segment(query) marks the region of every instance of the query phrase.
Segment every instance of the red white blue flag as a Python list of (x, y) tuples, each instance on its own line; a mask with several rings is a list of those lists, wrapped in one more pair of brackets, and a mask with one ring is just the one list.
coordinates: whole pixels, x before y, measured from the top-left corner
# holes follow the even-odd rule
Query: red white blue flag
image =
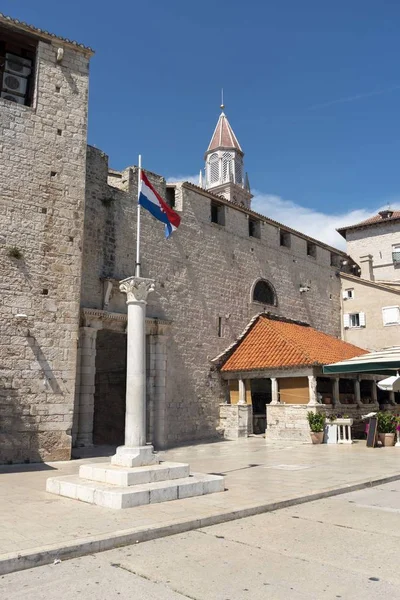
[(180, 223), (181, 218), (161, 197), (154, 187), (153, 187), (143, 170), (141, 172), (141, 177), (139, 195), (139, 204), (147, 210), (157, 219), (165, 224), (165, 236), (167, 238), (176, 230)]

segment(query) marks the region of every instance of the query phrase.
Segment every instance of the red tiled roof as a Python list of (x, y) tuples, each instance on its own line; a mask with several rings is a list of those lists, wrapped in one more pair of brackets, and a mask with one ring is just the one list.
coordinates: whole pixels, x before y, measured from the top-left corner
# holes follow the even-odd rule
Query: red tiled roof
[(367, 353), (365, 350), (317, 330), (307, 325), (264, 314), (260, 314), (253, 324), (244, 335), (242, 339), (227, 352), (228, 357), (223, 359), (222, 372), (233, 371), (245, 371), (265, 369), (280, 369), (324, 365), (344, 360)]
[[(361, 222), (354, 225), (344, 226), (336, 230), (344, 237), (346, 237), (346, 230), (354, 229), (371, 226), (377, 224), (385, 223), (393, 221), (400, 219), (400, 211), (389, 211), (393, 214), (387, 217), (383, 216), (379, 213)], [(386, 212), (385, 210), (380, 212)]]
[(219, 118), (211, 140), (209, 145), (207, 149), (207, 152), (215, 150), (221, 147), (224, 148), (231, 148), (236, 149), (242, 152), (240, 145), (235, 135), (225, 114), (222, 112)]

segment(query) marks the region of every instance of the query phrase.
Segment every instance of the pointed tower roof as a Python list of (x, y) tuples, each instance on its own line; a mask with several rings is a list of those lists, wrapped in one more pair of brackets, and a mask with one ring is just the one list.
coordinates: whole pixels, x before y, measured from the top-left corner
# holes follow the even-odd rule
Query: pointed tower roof
[(209, 145), (207, 149), (207, 153), (215, 150), (219, 148), (230, 148), (238, 150), (239, 152), (243, 154), (241, 147), (236, 137), (224, 112), (222, 112), (219, 118), (215, 129)]

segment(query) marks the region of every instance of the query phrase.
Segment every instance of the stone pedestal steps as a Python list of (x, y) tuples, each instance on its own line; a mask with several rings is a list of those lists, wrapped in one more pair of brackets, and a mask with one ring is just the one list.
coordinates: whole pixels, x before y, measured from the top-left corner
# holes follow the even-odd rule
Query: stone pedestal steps
[(220, 476), (196, 473), (190, 474), (189, 464), (164, 462), (156, 465), (132, 468), (127, 468), (114, 466), (109, 463), (81, 465), (79, 475), (72, 475), (47, 479), (46, 488), (47, 492), (108, 508), (119, 509), (185, 498), (224, 491), (224, 478)]

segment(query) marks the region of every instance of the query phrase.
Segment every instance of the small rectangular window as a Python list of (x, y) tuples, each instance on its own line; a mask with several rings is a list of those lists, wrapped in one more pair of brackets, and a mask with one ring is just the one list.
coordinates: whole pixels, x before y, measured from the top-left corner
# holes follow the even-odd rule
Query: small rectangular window
[(382, 307), (383, 323), (385, 325), (396, 325), (400, 324), (400, 310), (399, 306), (392, 306), (388, 307)]
[(355, 314), (350, 314), (350, 327), (358, 327), (360, 326), (360, 322), (359, 313), (353, 313)]
[(259, 221), (255, 219), (249, 218), (248, 225), (249, 223), (249, 236), (252, 237), (260, 239), (261, 235), (260, 226), (260, 221)]
[(315, 244), (311, 242), (307, 242), (307, 255), (311, 257), (316, 258), (317, 249)]
[(167, 187), (166, 189), (166, 193), (165, 198), (167, 205), (171, 208), (175, 208), (175, 187)]
[(291, 237), (290, 233), (280, 230), (280, 246), (286, 247), (289, 248), (291, 247)]
[(358, 312), (360, 313), (356, 313), (346, 314), (344, 316), (344, 327), (347, 328), (358, 328), (365, 327), (366, 325), (365, 313), (363, 312)]
[(396, 265), (400, 265), (400, 244), (397, 244), (392, 246), (392, 259), (394, 264)]
[(222, 317), (218, 317), (218, 337), (222, 337)]
[(225, 218), (224, 205), (218, 203), (213, 201), (211, 201), (211, 222), (214, 223), (224, 226), (225, 224)]
[(341, 262), (340, 258), (337, 254), (333, 253), (331, 253), (330, 256), (330, 262), (331, 266), (338, 268), (340, 268), (341, 264)]
[(351, 288), (343, 291), (343, 298), (346, 299), (353, 299), (354, 297), (354, 290), (355, 289)]

